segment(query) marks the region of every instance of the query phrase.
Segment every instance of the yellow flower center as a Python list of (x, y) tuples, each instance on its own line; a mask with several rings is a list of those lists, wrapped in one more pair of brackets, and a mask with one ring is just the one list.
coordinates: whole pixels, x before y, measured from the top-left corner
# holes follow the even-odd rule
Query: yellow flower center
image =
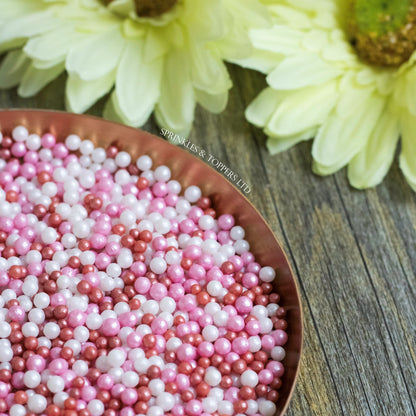
[(388, 67), (397, 67), (409, 60), (411, 56), (416, 49), (416, 0), (351, 0), (350, 10), (351, 14), (351, 19), (349, 19), (349, 33), (351, 42), (361, 59), (373, 65)]
[[(174, 7), (178, 0), (134, 0), (137, 15), (140, 17), (156, 17), (162, 15), (170, 10)], [(103, 3), (107, 5), (115, 0), (102, 0)]]

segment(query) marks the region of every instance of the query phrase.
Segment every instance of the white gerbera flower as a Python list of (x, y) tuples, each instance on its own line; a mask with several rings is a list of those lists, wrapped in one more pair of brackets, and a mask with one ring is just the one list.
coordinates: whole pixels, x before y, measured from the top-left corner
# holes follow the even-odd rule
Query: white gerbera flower
[(196, 102), (213, 112), (221, 112), (227, 103), (228, 91), (232, 84), (223, 60), (248, 56), (251, 44), (247, 33), (249, 28), (265, 26), (268, 20), (267, 9), (257, 0), (0, 0), (0, 52), (9, 51), (0, 68), (0, 87), (6, 88), (19, 85), (18, 93), (23, 96), (32, 96), (66, 69), (68, 76), (66, 88), (66, 103), (69, 111), (84, 112), (103, 96), (112, 91), (105, 110), (105, 116), (118, 119), (129, 125), (138, 126), (143, 125), (154, 109), (158, 124), (185, 135), (192, 126)]
[(410, 0), (269, 0), (269, 9), (273, 15), (274, 27), (263, 30), (253, 30), (251, 35), (256, 51), (254, 55), (240, 63), (267, 73), (268, 86), (251, 104), (245, 113), (249, 121), (262, 128), (269, 137), (267, 144), (271, 153), (281, 152), (301, 141), (315, 137), (312, 150), (315, 173), (328, 175), (347, 165), (349, 181), (355, 188), (365, 188), (377, 185), (383, 180), (393, 160), (398, 141), (401, 135), (400, 166), (410, 185), (416, 189), (416, 44), (416, 1)]

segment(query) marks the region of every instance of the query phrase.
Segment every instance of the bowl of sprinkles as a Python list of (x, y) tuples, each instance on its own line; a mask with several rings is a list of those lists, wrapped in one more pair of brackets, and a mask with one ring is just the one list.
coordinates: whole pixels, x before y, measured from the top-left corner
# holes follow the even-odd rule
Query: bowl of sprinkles
[(261, 216), (244, 196), (220, 174), (187, 152), (148, 133), (92, 117), (36, 110), (0, 111), (0, 415), (95, 416), (245, 416), (272, 416), (284, 414), (295, 386), (302, 344), (302, 314), (296, 282), (282, 248)]

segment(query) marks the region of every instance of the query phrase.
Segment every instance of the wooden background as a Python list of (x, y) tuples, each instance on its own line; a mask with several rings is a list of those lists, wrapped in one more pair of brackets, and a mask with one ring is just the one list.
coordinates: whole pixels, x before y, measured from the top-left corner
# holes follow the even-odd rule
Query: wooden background
[[(344, 171), (324, 179), (311, 173), (311, 143), (304, 143), (279, 156), (270, 156), (265, 147), (265, 137), (261, 131), (250, 125), (244, 120), (244, 109), (265, 84), (261, 74), (230, 67), (235, 86), (231, 93), (228, 108), (220, 115), (212, 115), (198, 108), (191, 140), (214, 155), (250, 185), (252, 190), (248, 197), (263, 215), (283, 244), (299, 281), (303, 303), (305, 337), (303, 358), (297, 387), (287, 416), (321, 415), (326, 416), (349, 415), (399, 416), (416, 414), (416, 280), (416, 212), (415, 195), (404, 180), (396, 162), (382, 185), (369, 191), (356, 191), (349, 187)], [(20, 99), (14, 90), (0, 91), (0, 108), (18, 107), (64, 109), (63, 93), (65, 79), (62, 75), (33, 99)], [(159, 130), (150, 120), (144, 129), (157, 134)], [(103, 105), (102, 100), (89, 113), (99, 116)]]

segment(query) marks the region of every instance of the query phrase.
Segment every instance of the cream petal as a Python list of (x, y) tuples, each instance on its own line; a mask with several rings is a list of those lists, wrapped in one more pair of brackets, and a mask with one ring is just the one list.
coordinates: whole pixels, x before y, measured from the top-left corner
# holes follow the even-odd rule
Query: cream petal
[(245, 115), (248, 121), (258, 127), (263, 127), (267, 124), (270, 119), (283, 98), (285, 94), (272, 89), (273, 88), (265, 88), (249, 105), (245, 111)]
[(202, 90), (214, 95), (223, 93), (232, 87), (232, 83), (225, 65), (220, 57), (211, 49), (198, 47), (192, 40), (189, 40), (191, 75), (194, 87), (197, 89)]
[(292, 55), (299, 51), (301, 42), (304, 35), (303, 33), (295, 29), (282, 25), (275, 25), (271, 28), (267, 29), (255, 29), (250, 31), (250, 38), (255, 48), (262, 50), (269, 51), (277, 54)]
[(51, 11), (42, 11), (16, 18), (0, 27), (0, 53), (11, 48), (20, 46), (25, 43), (25, 38), (32, 37), (56, 28), (62, 23), (53, 17)]
[(272, 4), (268, 6), (268, 8), (275, 20), (280, 23), (281, 22), (286, 23), (292, 27), (298, 29), (308, 29), (312, 27), (312, 21), (307, 13), (303, 11), (296, 9), (291, 6), (280, 4)]
[(312, 151), (313, 158), (321, 165), (331, 168), (345, 165), (365, 146), (380, 116), (385, 104), (385, 100), (375, 93), (368, 98), (363, 95), (363, 101), (356, 103), (355, 108), (350, 117), (346, 118), (339, 117), (334, 110), (328, 117), (318, 132), (313, 144)]
[(196, 100), (200, 105), (209, 111), (213, 113), (218, 114), (222, 112), (226, 108), (228, 100), (228, 90), (218, 94), (209, 94), (208, 92), (196, 89), (194, 91)]
[(248, 57), (240, 59), (228, 59), (228, 61), (235, 63), (241, 67), (253, 69), (259, 71), (263, 73), (270, 73), (275, 67), (277, 62), (281, 61), (281, 55), (266, 51), (259, 50), (257, 49), (253, 49), (251, 54)]
[(416, 191), (416, 142), (415, 138), (416, 124), (416, 117), (408, 112), (403, 112), (401, 119), (401, 129), (402, 135), (401, 148), (401, 152), (399, 160), (400, 167), (410, 186)]
[(61, 62), (53, 67), (46, 69), (38, 69), (33, 66), (33, 64), (28, 67), (23, 76), (18, 90), (19, 95), (23, 97), (31, 97), (38, 93), (39, 91), (53, 80), (59, 76), (64, 70), (64, 64), (65, 63)]
[(382, 182), (389, 169), (394, 158), (396, 148), (400, 133), (398, 119), (387, 111), (384, 111), (379, 119), (375, 128), (372, 132), (365, 146), (351, 161), (348, 167), (348, 177), (351, 184), (354, 188), (362, 189), (375, 186)]
[(331, 175), (343, 168), (346, 165), (343, 161), (335, 163), (336, 164), (330, 165), (323, 165), (318, 162), (314, 160), (312, 164), (312, 170), (315, 174), (323, 176)]
[(340, 75), (342, 71), (334, 66), (327, 63), (314, 54), (302, 54), (295, 56), (291, 56), (283, 60), (267, 77), (267, 81), (274, 89), (287, 90), (301, 88), (307, 86), (322, 84)]
[(12, 18), (16, 16), (22, 16), (31, 13), (35, 13), (44, 9), (44, 5), (40, 2), (35, 1), (31, 0), (0, 0), (0, 5), (1, 15), (0, 19), (5, 22)]
[(124, 47), (125, 41), (120, 31), (120, 27), (117, 25), (112, 29), (100, 34), (93, 35), (85, 41), (69, 51), (66, 62), (66, 67), (68, 72), (77, 74), (80, 78), (86, 81), (94, 80), (102, 77), (115, 69), (119, 61), (120, 55)]
[(270, 25), (271, 21), (270, 16), (266, 7), (262, 3), (257, 0), (224, 0), (224, 6), (228, 8), (234, 18), (234, 22), (243, 26), (253, 28), (263, 28)]
[(337, 84), (336, 80), (320, 86), (310, 87), (293, 91), (287, 94), (270, 119), (267, 124), (267, 130), (278, 136), (290, 136), (322, 124), (335, 105), (338, 98)]
[[(287, 150), (302, 141), (308, 140), (314, 137), (316, 133), (317, 128), (312, 128), (295, 135), (284, 137), (275, 137), (269, 136), (266, 144), (267, 148), (272, 155), (280, 153)], [(266, 128), (265, 134), (269, 134)]]
[(405, 89), (404, 87), (405, 98), (407, 106), (408, 111), (413, 115), (416, 115), (416, 70), (413, 68), (407, 72), (406, 76)]
[(216, 46), (222, 57), (226, 60), (230, 61), (234, 61), (247, 58), (252, 56), (253, 51), (255, 51), (249, 37), (247, 30), (243, 27), (239, 25), (234, 25), (222, 40), (216, 42)]
[(161, 95), (155, 113), (156, 118), (159, 124), (172, 130), (177, 133), (185, 134), (189, 133), (194, 118), (195, 98), (190, 75), (188, 58), (186, 52), (177, 50), (170, 53), (166, 57), (161, 90)]
[(57, 58), (55, 59), (46, 61), (42, 61), (35, 59), (31, 62), (35, 68), (40, 69), (46, 69), (51, 68), (57, 65), (61, 62), (62, 62), (62, 58)]
[(127, 41), (117, 70), (116, 83), (116, 100), (119, 110), (131, 125), (140, 125), (144, 124), (152, 112), (160, 94), (161, 86), (161, 76), (163, 65), (163, 59), (154, 60), (150, 63), (144, 63), (144, 45), (142, 39)]
[(28, 41), (24, 48), (26, 54), (33, 59), (44, 61), (63, 60), (70, 49), (86, 38), (86, 34), (74, 30), (73, 25), (63, 25), (63, 26), (52, 31), (33, 38)]
[(113, 71), (106, 74), (102, 77), (91, 81), (86, 81), (73, 74), (69, 74), (66, 85), (66, 106), (69, 111), (77, 113), (83, 113), (95, 103), (99, 99), (109, 92), (114, 84), (115, 78), (115, 72)]
[(2, 61), (0, 65), (0, 88), (10, 88), (15, 86), (19, 84), (29, 64), (29, 60), (24, 53), (20, 50), (15, 50), (8, 53)]
[(158, 30), (148, 30), (146, 36), (145, 41), (144, 52), (144, 56), (143, 58), (145, 62), (150, 63), (157, 59), (161, 58), (169, 51), (169, 46), (167, 42), (162, 33)]

